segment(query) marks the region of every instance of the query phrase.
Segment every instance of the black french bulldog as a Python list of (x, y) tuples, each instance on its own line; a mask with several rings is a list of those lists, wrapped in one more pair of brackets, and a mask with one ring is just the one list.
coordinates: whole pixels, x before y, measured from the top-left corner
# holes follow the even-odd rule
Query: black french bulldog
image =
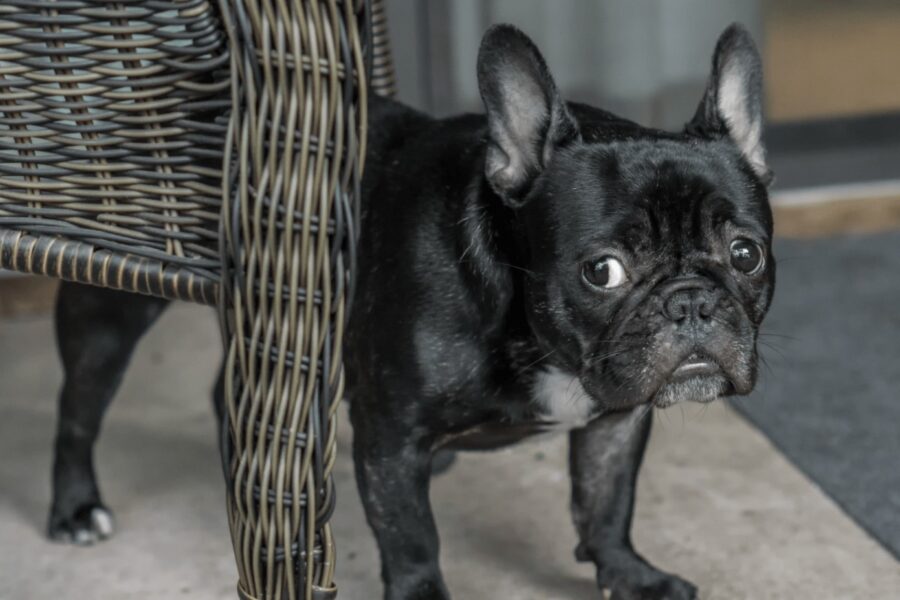
[(580, 539), (576, 557), (596, 563), (598, 584), (615, 598), (678, 599), (695, 597), (693, 585), (653, 568), (633, 550), (629, 537), (636, 476), (650, 427), (649, 407), (751, 392), (757, 375), (756, 336), (773, 293), (772, 220), (766, 186), (770, 178), (762, 148), (761, 67), (758, 52), (744, 28), (731, 26), (717, 44), (710, 82), (694, 118), (680, 134), (651, 130), (591, 107), (563, 101), (537, 48), (521, 31), (501, 25), (486, 33), (478, 57), (479, 86), (487, 114), (435, 120), (396, 103), (376, 99), (372, 104), (358, 286), (347, 347), (356, 470), (359, 490), (380, 549), (387, 600), (449, 599), (438, 565), (438, 537), (428, 500), (431, 455), (439, 448), (490, 448), (560, 424), (571, 428), (572, 511)]
[[(554, 428), (569, 428), (573, 518), (580, 538), (576, 558), (596, 564), (598, 585), (614, 598), (679, 599), (696, 597), (694, 585), (651, 566), (631, 548), (630, 530), (636, 478), (650, 428), (650, 410), (684, 400), (707, 401), (752, 390), (757, 374), (756, 336), (773, 294), (775, 265), (771, 250), (772, 220), (766, 187), (770, 179), (762, 145), (761, 68), (758, 52), (745, 29), (731, 25), (717, 43), (709, 85), (691, 122), (678, 134), (648, 129), (595, 108), (563, 101), (538, 50), (522, 32), (508, 25), (489, 29), (479, 52), (478, 78), (487, 114), (436, 120), (386, 99), (371, 99), (357, 290), (346, 346), (355, 463), (360, 494), (380, 549), (387, 600), (449, 599), (438, 565), (438, 535), (427, 498), (434, 457), (439, 450), (497, 447)], [(135, 343), (165, 307), (165, 301), (64, 283), (57, 307), (58, 338), (67, 378), (61, 395), (50, 536), (86, 543), (112, 534), (112, 518), (99, 497), (91, 457), (102, 415), (117, 386)]]

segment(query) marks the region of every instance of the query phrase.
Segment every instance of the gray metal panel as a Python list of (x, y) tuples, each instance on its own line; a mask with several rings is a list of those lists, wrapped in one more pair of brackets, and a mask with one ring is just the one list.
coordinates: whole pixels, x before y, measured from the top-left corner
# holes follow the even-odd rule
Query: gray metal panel
[(388, 5), (396, 56), (401, 100), (439, 115), (481, 108), (474, 69), (480, 37), (491, 23), (512, 22), (531, 36), (541, 49), (563, 93), (571, 99), (593, 103), (648, 125), (678, 127), (692, 115), (708, 74), (713, 47), (720, 32), (732, 21), (742, 21), (761, 43), (762, 20), (759, 0), (474, 0), (389, 0)]

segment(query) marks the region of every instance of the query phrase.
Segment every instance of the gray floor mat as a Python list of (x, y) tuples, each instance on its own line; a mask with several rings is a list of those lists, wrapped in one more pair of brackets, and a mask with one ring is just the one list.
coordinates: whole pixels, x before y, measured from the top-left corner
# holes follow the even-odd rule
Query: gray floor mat
[(770, 438), (777, 447), (890, 551), (900, 559), (900, 233), (804, 241), (781, 241), (774, 249), (779, 262), (775, 300), (761, 337), (761, 349), (769, 367), (764, 367), (760, 383), (753, 397), (732, 401), (735, 407)]

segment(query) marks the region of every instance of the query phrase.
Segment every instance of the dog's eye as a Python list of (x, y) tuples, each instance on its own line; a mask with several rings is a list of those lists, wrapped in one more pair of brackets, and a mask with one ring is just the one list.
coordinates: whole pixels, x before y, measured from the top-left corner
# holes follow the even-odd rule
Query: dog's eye
[(738, 238), (732, 242), (730, 247), (731, 265), (737, 270), (746, 274), (754, 274), (758, 272), (762, 269), (764, 262), (764, 258), (763, 251), (757, 243), (745, 238)]
[(627, 277), (624, 267), (620, 261), (613, 257), (604, 257), (596, 261), (585, 263), (583, 267), (583, 276), (586, 281), (593, 286), (609, 289), (615, 288), (620, 286), (627, 281)]

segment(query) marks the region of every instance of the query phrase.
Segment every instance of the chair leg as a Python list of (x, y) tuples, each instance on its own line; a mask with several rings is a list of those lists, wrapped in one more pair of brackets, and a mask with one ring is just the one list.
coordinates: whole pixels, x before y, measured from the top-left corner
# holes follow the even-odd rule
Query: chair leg
[(331, 472), (335, 459), (336, 411), (343, 393), (342, 338), (351, 296), (361, 167), (364, 154), (365, 88), (360, 25), (363, 2), (304, 0), (292, 3), (272, 3), (261, 0), (230, 0), (224, 17), (230, 38), (232, 81), (232, 111), (225, 151), (222, 224), (223, 273), (219, 299), (226, 352), (224, 391), (228, 428), (223, 445), (228, 481), (229, 522), (239, 574), (238, 593), (244, 599), (326, 600), (335, 597), (335, 549), (329, 522), (335, 500)]

